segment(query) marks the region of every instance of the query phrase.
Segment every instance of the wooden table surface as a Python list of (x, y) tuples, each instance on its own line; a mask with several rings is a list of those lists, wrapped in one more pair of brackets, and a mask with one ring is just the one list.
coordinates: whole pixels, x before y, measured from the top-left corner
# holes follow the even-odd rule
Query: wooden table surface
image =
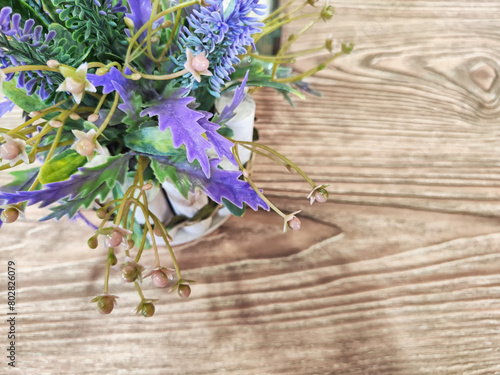
[[(234, 218), (207, 239), (176, 251), (186, 277), (199, 281), (186, 301), (145, 284), (145, 295), (160, 298), (154, 318), (146, 319), (133, 315), (138, 295), (114, 276), (111, 283), (112, 293), (120, 295), (120, 306), (110, 316), (100, 316), (89, 299), (101, 292), (105, 253), (87, 248), (86, 240), (93, 232), (81, 222), (32, 222), (43, 213), (29, 210), (28, 221), (2, 227), (0, 244), (2, 311), (6, 311), (6, 261), (15, 260), (17, 269), (17, 369), (6, 368), (7, 322), (1, 328), (2, 373), (26, 374), (500, 374), (500, 128), (499, 113), (500, 1), (474, 0), (423, 1), (337, 0), (334, 23), (321, 23), (315, 33), (298, 41), (297, 50), (322, 43), (331, 33), (335, 40), (356, 42), (353, 54), (343, 57), (308, 81), (324, 95), (319, 99), (310, 97), (292, 110), (279, 95), (267, 90), (257, 93), (258, 124), (263, 142), (280, 150), (301, 165), (318, 182), (331, 184), (329, 202), (310, 206), (305, 198), (309, 189), (298, 177), (260, 158), (254, 180), (285, 211), (302, 209), (302, 231), (282, 235), (280, 218), (273, 214), (248, 212), (243, 219)], [(302, 71), (321, 61), (319, 57), (302, 63)], [(14, 115), (1, 120), (14, 123)]]

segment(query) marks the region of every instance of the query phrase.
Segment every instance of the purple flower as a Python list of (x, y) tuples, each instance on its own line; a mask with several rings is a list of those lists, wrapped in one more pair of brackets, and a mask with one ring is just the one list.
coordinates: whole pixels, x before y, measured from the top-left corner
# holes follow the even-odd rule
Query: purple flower
[[(28, 49), (31, 49), (41, 53), (47, 50), (50, 42), (52, 42), (57, 33), (53, 30), (43, 36), (43, 30), (43, 26), (36, 26), (34, 29), (35, 21), (31, 19), (26, 20), (22, 29), (21, 26), (21, 17), (18, 13), (11, 16), (12, 10), (10, 7), (3, 7), (0, 11), (0, 34), (7, 36), (14, 41), (10, 43), (24, 44), (29, 45)], [(47, 99), (53, 91), (51, 87), (47, 87), (46, 81), (50, 81), (49, 77), (46, 73), (37, 71), (38, 72), (23, 72), (19, 74), (20, 78), (16, 87), (25, 89), (28, 95), (38, 94), (42, 100)], [(9, 53), (11, 45), (2, 45), (2, 47), (8, 47), (4, 50), (0, 49), (0, 69), (10, 66), (26, 65), (26, 62), (20, 62), (14, 56)], [(6, 82), (10, 80), (14, 77), (15, 73), (7, 74)], [(26, 80), (26, 75), (30, 78)], [(29, 84), (27, 87), (24, 83)], [(25, 49), (25, 46), (20, 46)]]
[[(243, 0), (237, 1), (233, 10), (226, 16), (224, 15), (223, 0), (207, 0), (208, 6), (196, 10), (187, 18), (190, 28), (184, 27), (179, 36), (179, 43), (180, 53), (172, 60), (178, 65), (180, 70), (186, 61), (185, 50), (190, 49), (195, 54), (205, 52), (210, 65), (213, 76), (208, 79), (209, 92), (218, 98), (222, 84), (230, 79), (230, 74), (235, 70), (233, 66), (240, 62), (239, 55), (246, 53), (246, 47), (253, 46), (253, 39), (251, 35), (260, 32), (263, 25), (256, 17), (251, 16), (252, 12), (262, 15), (265, 8), (263, 4), (258, 4), (258, 0)], [(186, 77), (187, 82), (195, 87), (200, 85), (194, 82), (193, 77)], [(202, 81), (201, 85), (205, 85), (207, 81)]]
[[(144, 25), (150, 20), (152, 9), (151, 0), (128, 0), (128, 4), (130, 9), (130, 13), (126, 13), (126, 16), (132, 20), (134, 24), (134, 31), (136, 32)], [(138, 39), (139, 43), (146, 37), (147, 33), (145, 30)], [(153, 24), (153, 30), (162, 22), (158, 21)]]
[(7, 98), (4, 99), (6, 99), (5, 101), (0, 103), (0, 118), (7, 113), (11, 111), (15, 106), (16, 105)]
[(128, 83), (132, 83), (132, 81), (124, 77), (122, 73), (115, 67), (112, 67), (107, 73), (103, 75), (91, 74), (87, 74), (87, 79), (96, 87), (103, 86), (102, 90), (103, 94), (108, 94), (116, 90), (115, 83), (117, 83), (121, 86), (126, 88)]
[(248, 79), (249, 71), (247, 72), (240, 86), (241, 87), (236, 88), (234, 93), (233, 100), (231, 104), (227, 106), (225, 106), (220, 115), (215, 118), (215, 122), (219, 124), (226, 122), (235, 116), (235, 110), (241, 103), (245, 97), (245, 87)]

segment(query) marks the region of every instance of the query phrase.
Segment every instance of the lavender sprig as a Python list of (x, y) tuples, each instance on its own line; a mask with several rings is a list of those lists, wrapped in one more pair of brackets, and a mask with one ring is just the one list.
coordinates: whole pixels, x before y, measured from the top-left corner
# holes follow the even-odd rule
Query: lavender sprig
[(264, 25), (255, 17), (249, 15), (253, 12), (258, 15), (262, 15), (266, 7), (255, 0), (244, 0), (236, 2), (234, 9), (227, 15), (224, 9), (222, 0), (207, 0), (208, 6), (195, 10), (187, 19), (189, 27), (184, 27), (178, 41), (180, 53), (173, 59), (178, 66), (183, 66), (185, 62), (186, 49), (190, 49), (196, 54), (205, 52), (213, 74), (207, 81), (203, 81), (199, 84), (194, 82), (192, 75), (184, 78), (186, 84), (192, 85), (194, 88), (208, 84), (208, 91), (215, 97), (219, 97), (221, 88), (225, 82), (230, 80), (230, 74), (235, 71), (234, 65), (240, 63), (239, 55), (245, 55), (248, 47), (254, 47), (252, 35), (260, 32)]

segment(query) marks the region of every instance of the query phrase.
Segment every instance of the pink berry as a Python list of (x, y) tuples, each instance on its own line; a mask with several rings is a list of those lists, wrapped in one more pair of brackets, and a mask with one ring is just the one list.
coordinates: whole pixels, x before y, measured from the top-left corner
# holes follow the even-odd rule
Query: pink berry
[(116, 247), (118, 246), (122, 243), (123, 237), (119, 232), (115, 231), (114, 231), (109, 235), (107, 236), (106, 241), (107, 245), (110, 247)]
[(0, 155), (2, 159), (8, 160), (12, 160), (16, 158), (19, 154), (20, 150), (18, 146), (14, 143), (6, 143), (1, 146), (0, 147)]
[(94, 113), (90, 115), (89, 115), (87, 120), (90, 122), (94, 123), (95, 122), (99, 119), (99, 115)]
[(301, 222), (300, 221), (297, 217), (293, 217), (292, 219), (288, 221), (288, 225), (291, 229), (296, 231), (300, 230), (301, 226)]
[(19, 213), (17, 209), (13, 208), (8, 208), (2, 212), (0, 218), (4, 223), (11, 223), (15, 222), (18, 218), (19, 217)]
[(178, 288), (178, 292), (179, 296), (186, 298), (188, 298), (189, 297), (191, 293), (191, 289), (189, 285), (184, 284), (180, 284)]
[(83, 139), (79, 141), (78, 141), (76, 145), (76, 150), (80, 155), (85, 156), (89, 156), (93, 154), (95, 149), (94, 143), (91, 141), (87, 139)]
[(157, 237), (161, 237), (163, 232), (162, 231), (161, 227), (159, 226), (155, 226), (153, 229), (154, 236), (155, 234)]
[(126, 282), (133, 282), (139, 277), (140, 271), (140, 270), (136, 264), (127, 264), (123, 266), (122, 271), (122, 279)]
[(326, 202), (328, 198), (328, 192), (324, 189), (318, 189), (318, 190), (314, 192), (314, 197), (317, 202), (322, 203)]
[(49, 125), (55, 128), (59, 128), (63, 126), (64, 124), (63, 122), (59, 120), (54, 119), (49, 122)]
[(198, 54), (197, 56), (193, 58), (192, 62), (192, 66), (196, 71), (201, 72), (202, 72), (208, 69), (209, 65), (209, 61), (208, 60), (204, 55), (205, 54)]
[(168, 285), (169, 279), (166, 273), (161, 270), (155, 270), (151, 275), (153, 285), (159, 288), (162, 288)]

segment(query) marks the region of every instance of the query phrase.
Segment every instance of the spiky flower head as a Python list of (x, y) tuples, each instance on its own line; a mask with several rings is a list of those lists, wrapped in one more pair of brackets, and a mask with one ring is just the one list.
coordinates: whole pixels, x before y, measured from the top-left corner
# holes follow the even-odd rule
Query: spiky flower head
[[(190, 50), (196, 55), (205, 51), (213, 75), (206, 81), (201, 81), (201, 85), (208, 85), (209, 92), (214, 96), (218, 97), (222, 85), (230, 79), (229, 75), (235, 71), (234, 65), (240, 62), (239, 55), (245, 55), (248, 47), (255, 47), (252, 34), (260, 33), (264, 24), (260, 22), (255, 15), (263, 15), (266, 7), (257, 0), (242, 0), (235, 3), (234, 9), (228, 11), (224, 7), (223, 0), (205, 0), (206, 6), (194, 10), (187, 18), (190, 27), (184, 27), (180, 35), (178, 44), (180, 52), (173, 60), (181, 69), (187, 61), (186, 50)], [(196, 77), (192, 76), (186, 78), (187, 83), (195, 87), (200, 84), (195, 83)]]

